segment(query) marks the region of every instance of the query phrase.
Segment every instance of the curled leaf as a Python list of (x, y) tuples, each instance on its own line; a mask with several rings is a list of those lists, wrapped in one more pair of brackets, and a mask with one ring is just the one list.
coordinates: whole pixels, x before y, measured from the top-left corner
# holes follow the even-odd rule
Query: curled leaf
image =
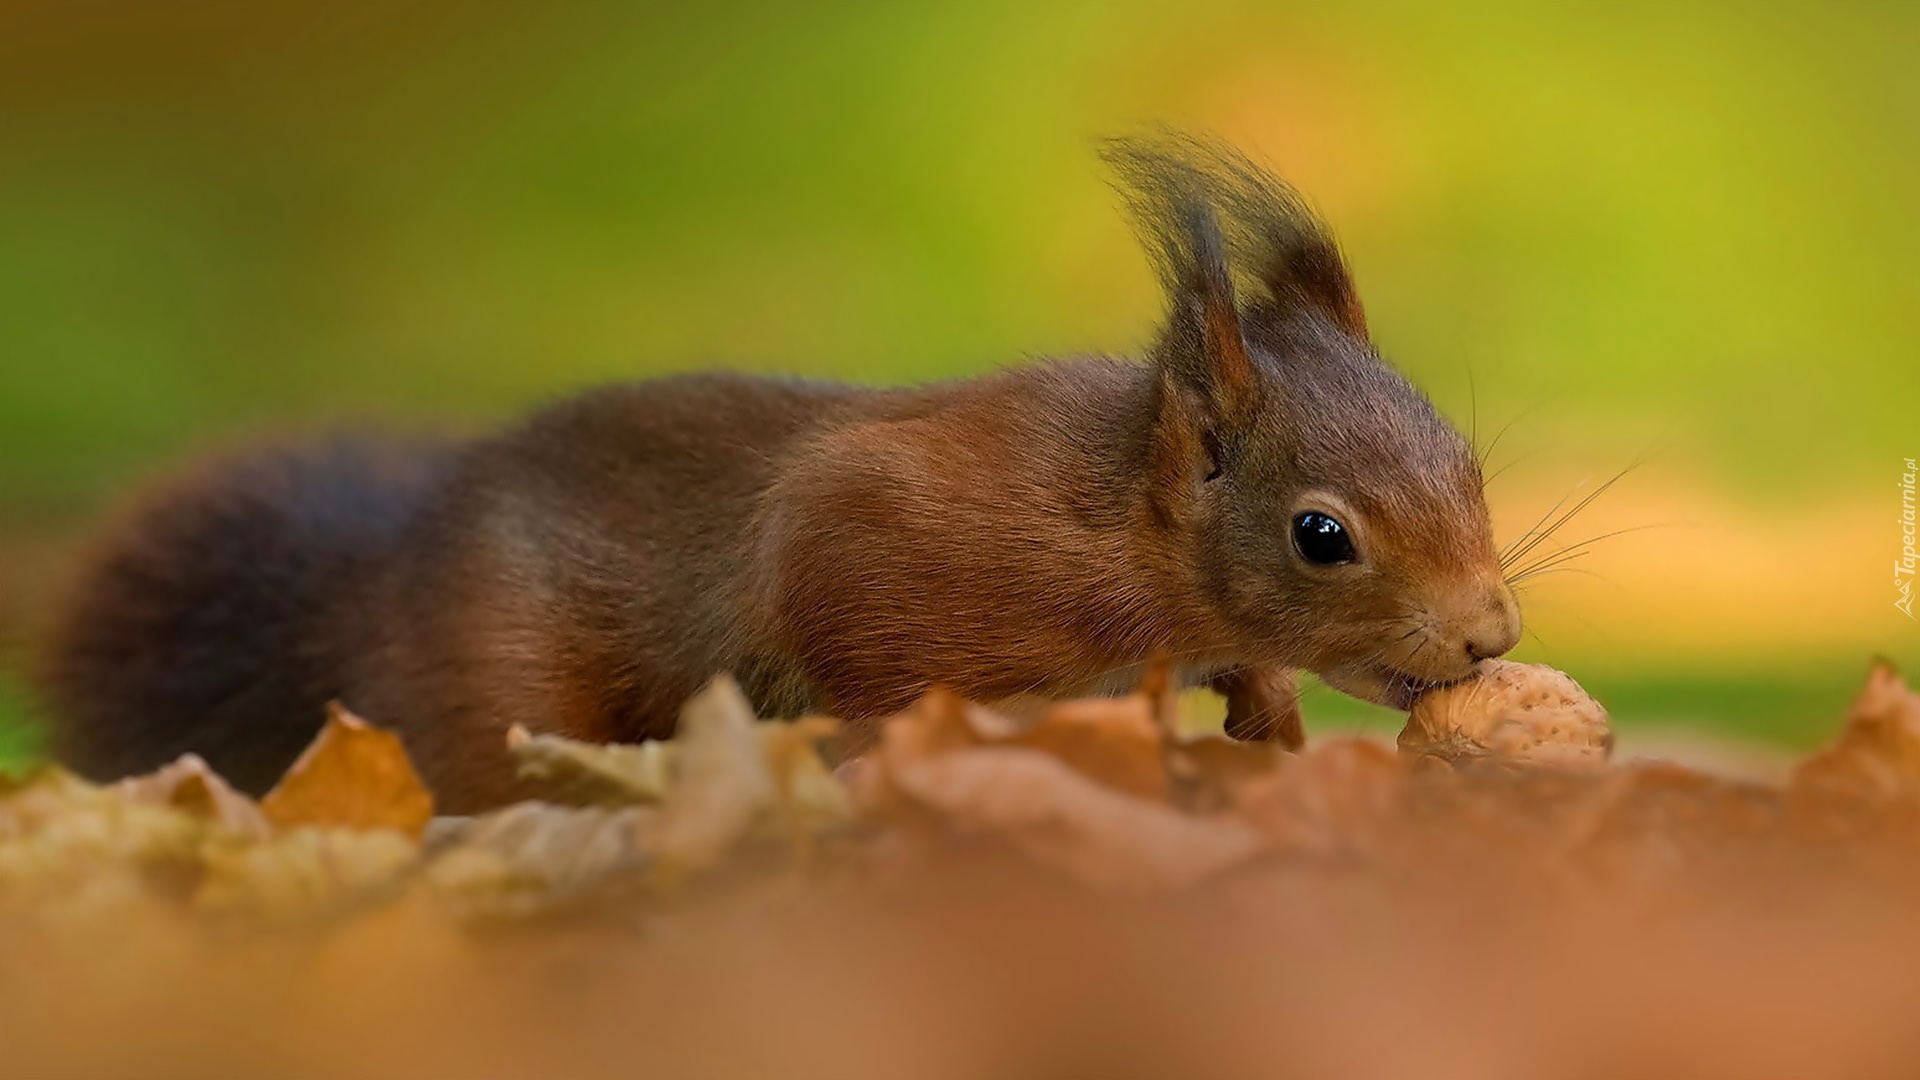
[(1247, 785), (1272, 773), (1291, 757), (1280, 743), (1270, 741), (1246, 742), (1218, 736), (1202, 736), (1168, 743), (1166, 754), (1166, 769), (1179, 788), (1179, 803), (1190, 810), (1209, 810), (1235, 806)]
[(810, 715), (791, 722), (763, 721), (757, 725), (762, 750), (776, 782), (779, 811), (796, 843), (805, 845), (815, 831), (843, 824), (853, 816), (852, 800), (846, 787), (827, 769), (816, 748), (818, 743), (835, 735), (841, 726), (836, 719)]
[(242, 914), (272, 922), (293, 922), (339, 914), (394, 894), (416, 864), (418, 848), (407, 836), (391, 828), (329, 828), (297, 827), (278, 832), (266, 841), (211, 844), (204, 854), (204, 877), (193, 901), (204, 910), (226, 914)]
[(1913, 691), (1890, 663), (1877, 663), (1851, 707), (1843, 729), (1834, 743), (1800, 764), (1793, 776), (1793, 786), (1882, 799), (1920, 794), (1920, 695)]
[(1104, 786), (1044, 752), (1019, 747), (987, 747), (949, 752), (913, 762), (892, 775), (899, 792), (937, 813), (950, 826), (966, 831), (984, 831), (1003, 837), (1035, 860), (1093, 886), (1134, 890), (1183, 888), (1239, 864), (1258, 853), (1265, 844), (1257, 830), (1233, 816), (1191, 816), (1158, 802), (1133, 797)]
[(517, 724), (508, 732), (508, 748), (518, 764), (520, 777), (539, 783), (556, 798), (587, 804), (616, 805), (639, 802), (656, 803), (665, 799), (671, 783), (673, 743), (652, 739), (639, 744), (592, 744), (549, 734), (533, 735)]
[(1242, 815), (1278, 849), (1318, 857), (1369, 857), (1379, 854), (1381, 838), (1399, 812), (1406, 794), (1408, 766), (1385, 746), (1353, 738), (1324, 742), (1309, 752), (1291, 758), (1270, 774), (1249, 780), (1240, 787), (1236, 801)]
[(761, 748), (752, 707), (734, 681), (722, 675), (685, 704), (679, 719), (675, 773), (654, 838), (654, 851), (669, 874), (703, 869), (718, 863), (778, 799), (778, 782)]
[(984, 707), (968, 703), (943, 688), (935, 687), (911, 709), (886, 721), (879, 744), (869, 758), (871, 765), (854, 771), (856, 800), (864, 812), (881, 815), (897, 804), (888, 778), (918, 762), (958, 750), (992, 746), (1029, 749), (1043, 753), (1092, 780), (1120, 792), (1152, 800), (1165, 800), (1170, 787), (1163, 753), (1167, 730), (1158, 715), (1159, 694), (1067, 701), (1051, 705), (1026, 727)]
[[(553, 735), (533, 735), (517, 725), (508, 734), (508, 749), (520, 763), (521, 777), (537, 782), (554, 801), (611, 807), (635, 804), (664, 803), (680, 777), (683, 738), (648, 741), (638, 744), (592, 744)], [(821, 761), (815, 745), (837, 733), (839, 721), (813, 715), (793, 721), (753, 720), (753, 733), (775, 781), (780, 808), (785, 815), (807, 828), (845, 821), (851, 813), (848, 794)]]
[(57, 908), (62, 916), (113, 915), (131, 905), (180, 894), (197, 874), (201, 845), (209, 823), (174, 807), (133, 800), (115, 787), (95, 786), (58, 767), (40, 769), (0, 803), (0, 901), (45, 913)]
[(1142, 693), (1118, 698), (1097, 698), (1062, 702), (1049, 708), (1029, 728), (999, 742), (1044, 752), (1102, 785), (1141, 798), (1159, 800), (1166, 798), (1169, 786), (1163, 752), (1164, 730), (1155, 713), (1157, 698)]
[(266, 818), (277, 828), (316, 826), (355, 829), (393, 829), (417, 840), (433, 815), (433, 799), (413, 767), (398, 736), (365, 723), (336, 702), (330, 706), (326, 726), (259, 805)]
[(450, 906), (456, 916), (466, 920), (523, 917), (573, 904), (650, 868), (653, 860), (643, 841), (643, 826), (653, 811), (643, 808), (562, 807), (540, 802), (525, 802), (463, 822), (438, 839), (440, 850), (426, 868), (426, 878), (437, 897)]
[(257, 839), (265, 838), (271, 830), (268, 820), (253, 800), (234, 789), (197, 755), (189, 753), (155, 772), (121, 781), (116, 787), (120, 794), (133, 802), (174, 808), (240, 835)]

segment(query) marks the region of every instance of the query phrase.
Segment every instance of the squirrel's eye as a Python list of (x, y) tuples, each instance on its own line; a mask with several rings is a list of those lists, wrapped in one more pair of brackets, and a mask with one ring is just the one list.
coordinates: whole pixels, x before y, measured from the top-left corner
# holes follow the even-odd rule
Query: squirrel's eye
[(1310, 511), (1299, 515), (1293, 522), (1293, 539), (1297, 550), (1308, 562), (1320, 565), (1333, 565), (1351, 562), (1357, 557), (1347, 529), (1339, 521), (1324, 513)]

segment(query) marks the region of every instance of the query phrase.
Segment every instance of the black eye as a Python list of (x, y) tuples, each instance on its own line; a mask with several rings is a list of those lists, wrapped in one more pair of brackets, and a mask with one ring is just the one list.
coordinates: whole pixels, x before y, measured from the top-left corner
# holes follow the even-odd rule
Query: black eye
[(1350, 537), (1344, 526), (1334, 518), (1324, 513), (1309, 511), (1299, 515), (1293, 522), (1293, 539), (1297, 550), (1308, 562), (1320, 565), (1335, 565), (1354, 561), (1356, 554)]

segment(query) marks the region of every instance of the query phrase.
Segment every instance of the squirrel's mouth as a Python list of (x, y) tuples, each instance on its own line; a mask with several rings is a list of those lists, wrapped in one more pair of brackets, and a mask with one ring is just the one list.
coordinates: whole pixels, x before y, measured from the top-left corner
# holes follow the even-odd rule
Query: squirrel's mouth
[(1426, 679), (1387, 665), (1367, 664), (1335, 667), (1318, 673), (1326, 684), (1352, 697), (1401, 711), (1410, 709), (1415, 699), (1427, 689), (1441, 684), (1440, 680)]

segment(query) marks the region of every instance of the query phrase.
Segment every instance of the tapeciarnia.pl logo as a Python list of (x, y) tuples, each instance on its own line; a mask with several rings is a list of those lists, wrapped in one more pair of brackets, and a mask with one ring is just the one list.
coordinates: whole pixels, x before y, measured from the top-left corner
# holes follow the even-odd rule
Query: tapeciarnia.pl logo
[(1904, 469), (1899, 486), (1902, 500), (1900, 523), (1902, 535), (1901, 557), (1894, 563), (1894, 579), (1897, 596), (1894, 605), (1911, 619), (1920, 620), (1915, 614), (1913, 588), (1916, 569), (1916, 472), (1916, 459), (1908, 458), (1904, 460)]

